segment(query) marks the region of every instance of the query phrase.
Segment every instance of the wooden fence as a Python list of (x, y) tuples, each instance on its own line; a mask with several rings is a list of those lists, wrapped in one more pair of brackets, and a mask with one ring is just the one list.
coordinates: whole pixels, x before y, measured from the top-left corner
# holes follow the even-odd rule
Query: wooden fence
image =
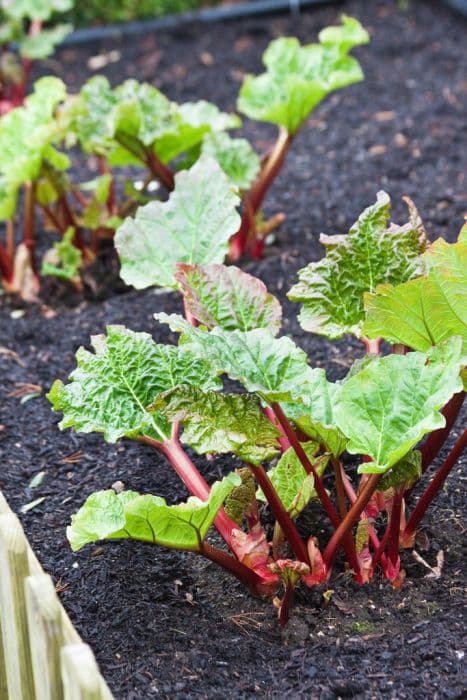
[(51, 577), (45, 573), (30, 547), (20, 523), (0, 492), (0, 700), (112, 700), (112, 696), (100, 673), (91, 649), (83, 643), (70, 621), (57, 596)]

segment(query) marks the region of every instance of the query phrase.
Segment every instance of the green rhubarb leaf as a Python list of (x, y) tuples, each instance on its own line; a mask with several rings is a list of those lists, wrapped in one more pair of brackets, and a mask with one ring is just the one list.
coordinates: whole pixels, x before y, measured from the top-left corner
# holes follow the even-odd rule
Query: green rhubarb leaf
[(215, 160), (202, 157), (190, 170), (181, 172), (175, 176), (175, 188), (167, 202), (152, 202), (138, 209), (135, 218), (128, 217), (118, 229), (115, 238), (115, 243), (121, 262), (121, 276), (125, 282), (139, 289), (155, 285), (165, 287), (176, 287), (175, 272), (177, 262), (202, 264), (222, 262), (227, 254), (229, 238), (239, 229), (240, 218), (236, 209), (240, 199), (233, 191), (227, 178)]
[(101, 540), (130, 539), (147, 542), (181, 550), (198, 551), (225, 499), (240, 482), (240, 477), (233, 472), (221, 481), (213, 484), (208, 501), (202, 501), (195, 497), (189, 498), (187, 502), (171, 506), (167, 505), (163, 498), (150, 495), (139, 495), (132, 491), (117, 494), (112, 490), (94, 492), (76, 514), (72, 516), (71, 524), (67, 529), (67, 536), (73, 551), (78, 551), (87, 544)]
[(73, 5), (73, 0), (1, 0), (0, 7), (9, 17), (19, 20), (34, 20), (45, 21), (49, 20), (54, 12), (65, 12), (71, 9)]
[(202, 148), (202, 153), (217, 160), (222, 169), (227, 175), (232, 183), (241, 190), (247, 191), (259, 173), (261, 165), (259, 157), (246, 139), (240, 138), (233, 138), (224, 132), (211, 132), (204, 137)]
[(337, 402), (341, 387), (341, 383), (332, 383), (327, 380), (325, 370), (320, 368), (315, 368), (309, 373), (307, 381), (303, 383), (302, 391), (299, 397), (300, 400), (291, 404), (287, 403), (281, 405), (288, 418), (292, 419), (301, 431), (318, 443), (329, 453), (338, 458), (346, 448), (347, 439), (339, 429), (336, 424), (334, 413), (334, 407)]
[(294, 134), (308, 117), (312, 110), (332, 91), (362, 80), (364, 76), (359, 63), (347, 53), (355, 46), (368, 43), (369, 36), (356, 19), (343, 16), (341, 27), (330, 27), (322, 31), (319, 36), (320, 43), (303, 46), (294, 38), (281, 38), (271, 42), (263, 56), (266, 72), (256, 77), (248, 76), (245, 80), (241, 89), (238, 102), (238, 109), (252, 119), (274, 123), (285, 128), (289, 133)]
[(414, 349), (423, 351), (453, 336), (461, 336), (467, 345), (467, 241), (460, 240), (455, 244), (451, 245), (439, 238), (429, 249), (424, 256), (428, 271), (424, 276), (397, 286), (384, 285), (378, 287), (374, 293), (365, 295), (366, 317), (362, 332), (369, 338), (382, 337), (391, 342), (404, 344)]
[[(276, 492), (285, 508), (292, 518), (296, 518), (308, 504), (310, 500), (317, 497), (314, 485), (314, 478), (312, 474), (308, 475), (302, 465), (293, 448), (289, 448), (281, 457), (277, 465), (268, 471), (268, 476), (272, 483)], [(307, 456), (314, 465), (319, 477), (323, 474), (330, 458), (327, 454), (318, 458), (319, 446), (316, 442), (304, 442), (302, 446)], [(257, 493), (257, 498), (262, 501), (268, 501), (260, 488)]]
[(384, 473), (400, 461), (419, 441), (424, 435), (445, 425), (445, 420), (440, 411), (453, 395), (463, 389), (459, 372), (466, 359), (462, 354), (462, 338), (455, 338), (427, 353), (413, 352), (407, 354), (375, 358), (361, 371), (343, 384), (334, 409), (336, 424), (349, 441), (346, 450), (352, 454), (369, 455), (373, 461), (360, 466), (359, 472)]
[(386, 491), (390, 489), (398, 489), (402, 487), (409, 489), (416, 483), (421, 476), (422, 472), (422, 457), (421, 452), (417, 450), (413, 450), (407, 454), (404, 458), (395, 464), (381, 479), (378, 485), (378, 491)]
[(62, 42), (67, 35), (71, 32), (73, 28), (71, 24), (59, 24), (49, 29), (42, 29), (39, 34), (33, 35), (27, 35), (19, 44), (19, 49), (21, 56), (29, 59), (36, 60), (45, 59), (53, 53), (56, 46)]
[(79, 279), (79, 272), (82, 261), (82, 251), (72, 244), (75, 233), (75, 229), (70, 226), (65, 233), (61, 241), (55, 243), (49, 254), (44, 256), (41, 269), (41, 274), (47, 276), (54, 276), (62, 279), (69, 280)]
[(224, 508), (228, 516), (238, 524), (241, 525), (247, 513), (255, 506), (256, 498), (256, 483), (251, 470), (248, 467), (237, 470), (236, 473), (241, 477), (241, 482), (238, 486), (234, 488), (225, 501)]
[(53, 158), (57, 153), (51, 144), (57, 136), (57, 125), (54, 119), (54, 113), (57, 106), (66, 96), (66, 85), (56, 77), (45, 77), (35, 82), (33, 94), (26, 99), (24, 106), (10, 111), (0, 119), (0, 211), (4, 219), (11, 218), (15, 212), (18, 190), (27, 181), (35, 181), (39, 177), (44, 160)]
[(48, 396), (55, 410), (64, 414), (59, 426), (62, 430), (73, 426), (77, 432), (102, 432), (107, 442), (114, 442), (122, 437), (134, 438), (149, 437), (157, 440), (166, 439), (170, 433), (170, 426), (166, 420), (157, 414), (147, 410), (147, 406), (161, 393), (182, 384), (191, 384), (208, 389), (218, 388), (219, 384), (207, 363), (176, 347), (156, 344), (148, 334), (133, 332), (121, 326), (108, 326), (106, 336), (94, 336), (91, 341), (94, 352), (80, 348), (76, 354), (77, 367), (70, 376), (70, 383), (65, 385), (59, 380), (55, 381)]
[(226, 266), (221, 264), (201, 265), (178, 263), (175, 278), (184, 296), (187, 309), (200, 323), (211, 329), (217, 326), (226, 330), (236, 330), (246, 331), (258, 328), (267, 328), (275, 335), (280, 329), (282, 313), (280, 304), (259, 279), (233, 266)]
[(181, 386), (160, 395), (151, 407), (170, 422), (181, 422), (185, 428), (181, 440), (200, 454), (213, 453), (233, 453), (246, 462), (258, 464), (275, 456), (278, 451), (277, 439), (280, 434), (277, 429), (262, 412), (259, 399), (255, 396), (238, 394), (219, 394), (213, 391), (207, 392), (192, 386)]
[(364, 211), (346, 236), (321, 236), (320, 240), (326, 248), (326, 257), (317, 262), (311, 263), (299, 272), (299, 282), (290, 290), (288, 297), (293, 301), (303, 303), (299, 318), (301, 326), (306, 330), (334, 339), (348, 333), (361, 337), (364, 318), (364, 293), (374, 291), (378, 285), (385, 283), (400, 284), (424, 272), (422, 255), (426, 247), (426, 234), (414, 205), (407, 199), (411, 219), (404, 226), (388, 225), (390, 214), (390, 198), (385, 192), (379, 192), (376, 203)]
[(181, 349), (187, 349), (197, 356), (206, 358), (217, 372), (227, 374), (231, 379), (239, 381), (250, 393), (256, 393), (267, 402), (286, 401), (294, 401), (302, 395), (304, 384), (312, 371), (308, 364), (306, 354), (288, 337), (275, 338), (268, 329), (257, 329), (245, 332), (239, 331), (226, 331), (217, 327), (208, 332), (200, 328), (194, 328), (179, 316), (160, 313), (154, 316), (159, 322), (168, 324), (172, 330), (183, 333), (180, 344)]

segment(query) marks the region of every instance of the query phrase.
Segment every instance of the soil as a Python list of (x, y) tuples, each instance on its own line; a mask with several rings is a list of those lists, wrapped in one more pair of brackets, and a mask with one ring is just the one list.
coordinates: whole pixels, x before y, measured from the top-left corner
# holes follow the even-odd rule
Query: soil
[[(170, 336), (152, 320), (155, 310), (181, 311), (177, 295), (151, 291), (118, 293), (98, 303), (48, 295), (47, 305), (27, 307), (7, 297), (0, 298), (0, 453), (1, 459), (0, 486), (15, 510), (40, 497), (45, 500), (19, 517), (45, 569), (52, 574), (64, 604), (83, 639), (89, 643), (116, 698), (320, 698), (462, 698), (467, 683), (463, 668), (463, 593), (466, 586), (461, 554), (464, 525), (462, 464), (454, 470), (424, 522), (426, 537), (417, 550), (432, 566), (442, 549), (445, 562), (440, 579), (426, 578), (427, 570), (406, 553), (407, 582), (398, 592), (377, 577), (369, 586), (357, 587), (346, 575), (336, 573), (328, 586), (335, 591), (326, 606), (322, 589), (300, 592), (290, 625), (281, 632), (270, 603), (250, 597), (238, 583), (201, 558), (129, 543), (91, 547), (72, 555), (65, 538), (65, 525), (89, 493), (120, 480), (130, 489), (159, 494), (174, 502), (187, 495), (157, 453), (133, 443), (105, 444), (100, 436), (60, 432), (44, 394), (56, 377), (65, 378), (74, 367), (74, 351), (111, 322), (150, 332), (160, 341)], [(382, 188), (393, 197), (395, 221), (406, 215), (400, 197), (408, 193), (419, 207), (431, 237), (456, 238), (466, 203), (466, 85), (465, 23), (439, 3), (410, 0), (403, 12), (402, 3), (350, 0), (344, 10), (362, 21), (371, 32), (372, 44), (357, 51), (366, 73), (366, 82), (341, 91), (323, 103), (300, 135), (266, 204), (269, 212), (285, 211), (288, 220), (260, 263), (245, 262), (244, 268), (260, 276), (285, 305), (284, 329), (309, 353), (312, 364), (326, 367), (332, 379), (342, 375), (362, 350), (355, 340), (333, 343), (302, 332), (296, 322), (296, 309), (284, 297), (304, 263), (321, 257), (318, 232), (343, 233)], [(77, 88), (90, 73), (89, 58), (117, 50), (104, 70), (114, 83), (128, 77), (151, 80), (174, 100), (207, 98), (231, 110), (243, 73), (259, 71), (261, 54), (270, 39), (286, 33), (310, 41), (321, 27), (334, 21), (339, 8), (326, 7), (304, 12), (297, 21), (285, 16), (200, 26), (63, 51), (45, 66)], [(266, 147), (274, 131), (246, 122), (245, 131), (259, 150)], [(228, 460), (196, 460), (209, 480), (232, 468)], [(45, 480), (35, 489), (28, 487), (32, 477), (43, 470)]]

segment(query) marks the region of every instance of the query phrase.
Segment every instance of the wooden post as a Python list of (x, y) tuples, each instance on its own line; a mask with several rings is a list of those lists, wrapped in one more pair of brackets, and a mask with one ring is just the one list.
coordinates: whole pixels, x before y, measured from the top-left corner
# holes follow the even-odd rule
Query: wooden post
[(61, 663), (64, 694), (64, 700), (100, 700), (104, 697), (101, 693), (101, 678), (96, 661), (89, 646), (83, 643), (68, 645), (62, 648), (61, 657)]
[(63, 700), (63, 695), (60, 662), (60, 651), (63, 645), (63, 638), (61, 606), (56, 593), (51, 577), (45, 574), (30, 575), (25, 581), (25, 588), (29, 636), (36, 696), (40, 700)]
[(11, 700), (35, 700), (34, 683), (29, 642), (24, 587), (24, 579), (29, 575), (28, 554), (28, 544), (18, 519), (12, 514), (1, 514), (0, 520), (0, 613), (8, 693), (7, 697)]

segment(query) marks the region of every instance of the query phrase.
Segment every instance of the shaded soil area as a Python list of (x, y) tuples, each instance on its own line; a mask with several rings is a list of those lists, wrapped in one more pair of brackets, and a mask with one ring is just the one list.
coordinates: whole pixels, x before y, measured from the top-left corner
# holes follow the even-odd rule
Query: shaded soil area
[[(72, 555), (65, 538), (65, 525), (87, 495), (120, 479), (128, 489), (159, 494), (174, 502), (187, 495), (159, 456), (147, 448), (129, 443), (106, 445), (100, 436), (60, 433), (44, 395), (56, 377), (65, 378), (74, 367), (74, 351), (111, 322), (152, 333), (157, 340), (167, 340), (170, 334), (153, 320), (154, 311), (181, 311), (177, 295), (150, 291), (119, 294), (98, 303), (59, 304), (24, 308), (13, 300), (0, 297), (0, 486), (16, 511), (39, 496), (45, 500), (20, 517), (44, 568), (52, 574), (74, 624), (95, 652), (102, 670), (117, 699), (215, 697), (242, 698), (461, 698), (467, 682), (463, 666), (463, 596), (465, 585), (462, 551), (464, 525), (462, 464), (453, 471), (424, 524), (427, 538), (419, 552), (431, 565), (443, 549), (445, 561), (441, 579), (426, 578), (427, 570), (406, 554), (404, 564), (409, 577), (400, 592), (379, 579), (361, 589), (337, 569), (328, 587), (335, 590), (327, 606), (321, 589), (300, 592), (291, 624), (281, 633), (270, 603), (251, 598), (238, 583), (199, 558), (128, 543), (91, 547)], [(393, 197), (395, 221), (406, 215), (400, 197), (408, 193), (418, 205), (432, 239), (440, 235), (455, 240), (466, 204), (466, 56), (459, 50), (465, 41), (465, 23), (437, 3), (410, 0), (408, 12), (400, 11), (398, 3), (349, 0), (344, 9), (364, 22), (372, 34), (372, 44), (358, 52), (367, 77), (364, 83), (340, 92), (321, 105), (297, 139), (284, 170), (266, 202), (268, 213), (284, 210), (288, 219), (261, 263), (246, 262), (244, 268), (260, 276), (285, 305), (284, 329), (309, 353), (311, 364), (326, 367), (332, 379), (341, 376), (362, 351), (357, 341), (331, 343), (300, 331), (295, 309), (284, 297), (305, 262), (321, 257), (318, 232), (344, 233), (381, 188)], [(243, 73), (259, 71), (261, 53), (272, 37), (290, 33), (310, 42), (321, 27), (333, 21), (339, 9), (332, 7), (303, 13), (298, 23), (286, 17), (201, 26), (99, 46), (62, 51), (46, 68), (78, 86), (90, 74), (89, 57), (115, 50), (121, 58), (104, 69), (114, 83), (128, 77), (151, 80), (173, 99), (210, 99), (232, 110)], [(233, 468), (227, 459), (195, 460), (209, 480)], [(273, 131), (248, 122), (245, 131), (260, 151), (266, 147)], [(28, 485), (33, 475), (45, 471), (43, 483), (32, 490)], [(326, 525), (318, 519), (315, 535)]]

